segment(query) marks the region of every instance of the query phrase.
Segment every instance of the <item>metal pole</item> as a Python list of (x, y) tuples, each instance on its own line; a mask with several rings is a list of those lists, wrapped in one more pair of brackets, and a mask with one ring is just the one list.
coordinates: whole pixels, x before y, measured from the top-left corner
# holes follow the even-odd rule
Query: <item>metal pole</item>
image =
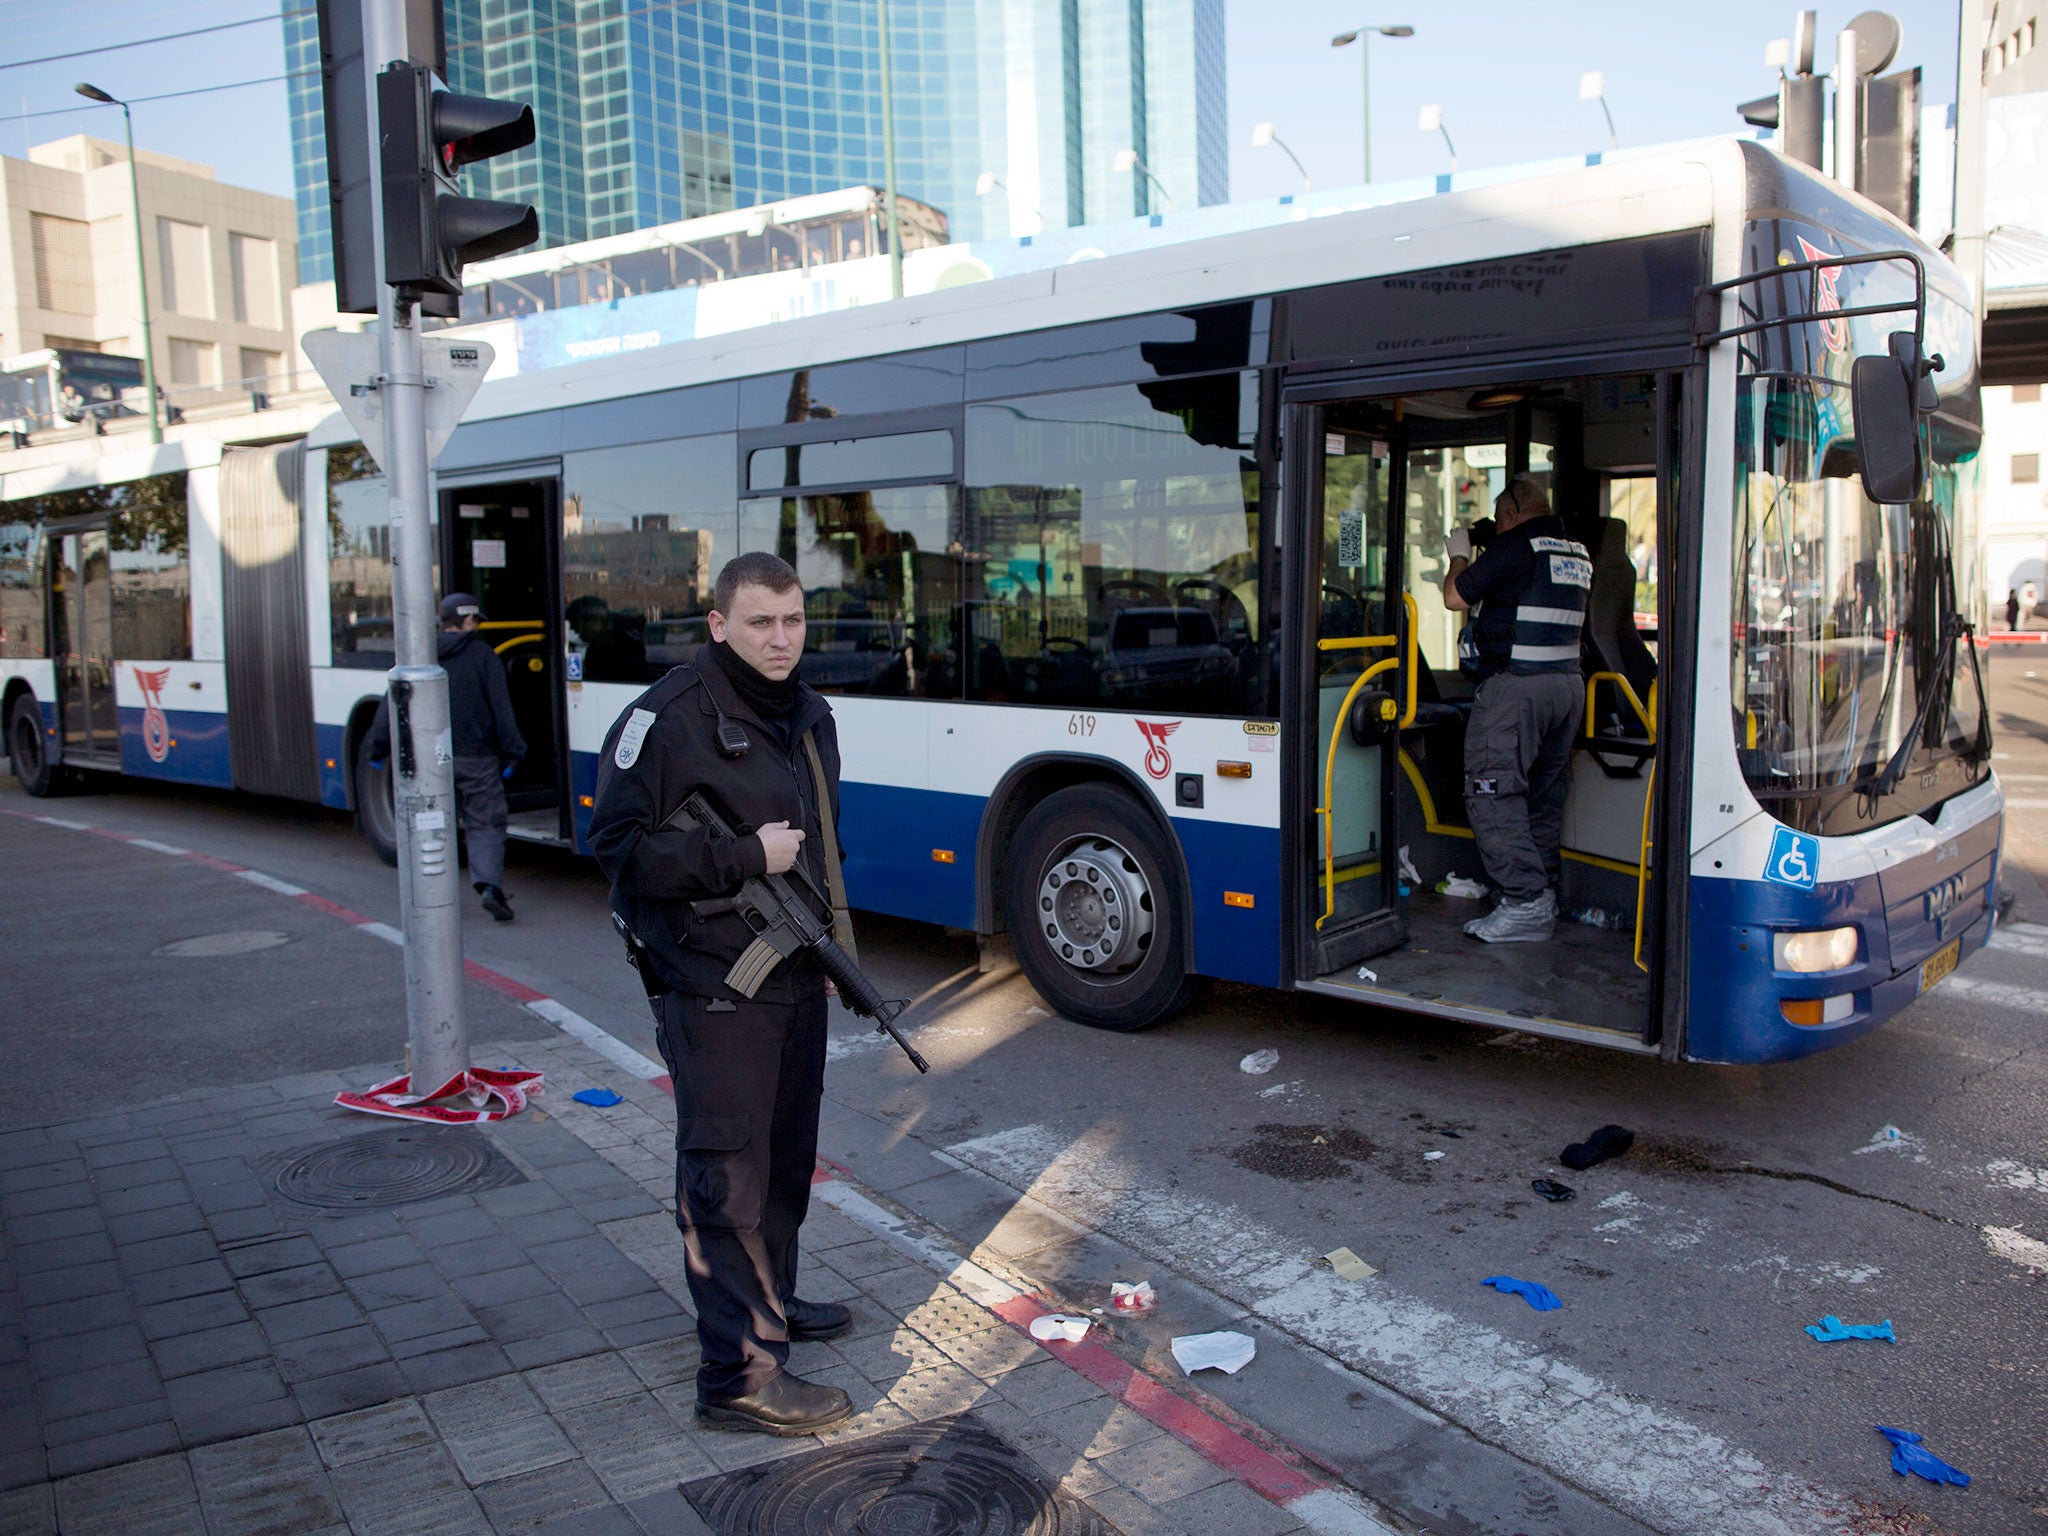
[(1834, 179), (1849, 190), (1858, 190), (1861, 131), (1861, 77), (1858, 71), (1856, 34), (1852, 29), (1839, 33), (1834, 74), (1835, 100)]
[(1370, 98), (1370, 58), (1369, 45), (1370, 29), (1361, 29), (1359, 35), (1362, 63), (1362, 116), (1363, 184), (1370, 185), (1372, 181)]
[[(389, 672), (395, 799), (408, 1012), (408, 1063), (414, 1093), (435, 1091), (470, 1067), (464, 1004), (452, 743), (446, 675), (437, 660), (438, 601), (433, 582), (433, 544), (421, 342), (410, 299), (402, 300), (384, 282), (381, 184), (372, 199), (374, 244), (379, 271), (380, 386), (385, 427), (396, 666)], [(364, 74), (374, 135), (377, 118), (376, 74), (385, 64), (407, 58), (405, 0), (365, 0)], [(381, 158), (373, 135), (371, 167), (381, 182)]]
[(124, 100), (122, 107), (130, 173), (135, 238), (145, 377), (144, 385), (149, 407), (150, 441), (155, 446), (163, 441), (153, 356), (153, 339), (148, 296), (143, 222), (130, 109)]
[[(1973, 355), (1980, 360), (1987, 299), (1985, 288), (1986, 223), (1985, 208), (1987, 117), (1986, 69), (1991, 26), (1996, 7), (1992, 0), (1960, 0), (1951, 257), (1966, 285), (1972, 305)], [(1984, 548), (1985, 531), (1981, 507), (1976, 526), (1958, 533), (1974, 540), (1980, 557)]]
[(897, 200), (895, 147), (893, 117), (893, 93), (890, 56), (889, 0), (877, 0), (878, 9), (885, 192), (892, 297), (901, 298), (904, 292), (900, 223)]

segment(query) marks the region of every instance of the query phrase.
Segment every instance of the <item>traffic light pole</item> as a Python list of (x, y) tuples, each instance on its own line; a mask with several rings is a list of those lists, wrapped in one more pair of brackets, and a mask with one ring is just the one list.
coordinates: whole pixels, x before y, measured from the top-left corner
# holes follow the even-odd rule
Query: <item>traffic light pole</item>
[(376, 219), (381, 375), (378, 383), (384, 415), (396, 664), (389, 674), (396, 820), (408, 1012), (408, 1068), (414, 1093), (435, 1091), (471, 1066), (464, 1006), (452, 745), (447, 677), (437, 660), (438, 600), (433, 581), (434, 558), (421, 343), (414, 302), (383, 281), (384, 249), (376, 73), (385, 63), (406, 59), (405, 0), (363, 0), (365, 79), (373, 134), (370, 162), (380, 190), (371, 200)]

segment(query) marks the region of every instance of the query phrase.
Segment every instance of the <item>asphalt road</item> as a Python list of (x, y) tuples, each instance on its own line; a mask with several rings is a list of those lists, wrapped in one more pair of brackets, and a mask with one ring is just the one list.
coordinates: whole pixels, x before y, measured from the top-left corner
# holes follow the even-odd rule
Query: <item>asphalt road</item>
[[(864, 957), (889, 990), (923, 995), (917, 1041), (935, 1069), (922, 1081), (853, 1019), (838, 1020), (828, 1091), (836, 1110), (893, 1123), (907, 1156), (939, 1152), (1110, 1235), (1331, 1361), (1347, 1364), (1593, 1498), (1666, 1530), (2022, 1533), (2048, 1528), (2048, 1277), (2027, 1269), (2048, 1227), (2048, 940), (1976, 956), (1959, 975), (2016, 989), (1991, 999), (1943, 987), (1873, 1036), (1806, 1062), (1767, 1068), (1685, 1068), (1312, 999), (1219, 985), (1188, 1015), (1142, 1037), (1097, 1034), (1048, 1015), (1015, 972), (977, 977), (971, 940), (918, 925), (865, 920)], [(165, 936), (214, 924), (168, 876), (124, 890), (104, 882), (93, 914), (52, 910), (34, 895), (38, 862), (82, 855), (51, 833), (29, 847), (12, 837), (0, 908), (7, 943), (66, 943), (76, 950), (77, 997), (0, 1008), (14, 1095), (72, 1113), (137, 1100), (137, 1062), (107, 1015), (127, 1009), (140, 983), (102, 981), (108, 903), (139, 918), (113, 975), (168, 965), (145, 957)], [(127, 784), (33, 807), (250, 864), (394, 923), (396, 888), (341, 818), (303, 807)], [(470, 913), (469, 955), (553, 995), (651, 1055), (647, 1013), (608, 927), (595, 866), (568, 854), (514, 846), (510, 876), (521, 919), (507, 928)], [(2014, 803), (2007, 849), (2016, 920), (2048, 925), (2048, 652), (2026, 646), (1992, 658), (1999, 768)], [(321, 942), (308, 932), (251, 961), (276, 967), (291, 1031), (246, 1077), (392, 1055), (404, 1032), (400, 998), (381, 982), (353, 1010), (333, 1007), (331, 965), (294, 997), (290, 965)], [(1347, 1423), (1262, 1360), (1214, 1390), (1248, 1415), (1345, 1468)], [(1891, 1473), (1877, 1422), (1910, 1428), (1976, 1480), (1968, 1490), (1936, 1487)], [(1557, 1166), (1559, 1149), (1610, 1120), (1637, 1132), (1634, 1153), (1581, 1175)], [(1815, 1344), (1801, 1331), (1824, 1313), (1896, 1326), (1898, 1343)], [(1477, 1284), (1498, 1272), (1543, 1281), (1566, 1305), (1543, 1315)], [(1382, 1273), (1344, 1291), (1312, 1259), (1342, 1243)], [(1577, 1198), (1553, 1206), (1530, 1191), (1543, 1176), (1574, 1184)], [(1239, 1059), (1268, 1046), (1281, 1058), (1270, 1074), (1246, 1075)], [(218, 1050), (227, 1081), (236, 1043), (200, 1041)], [(31, 807), (9, 779), (0, 808)]]

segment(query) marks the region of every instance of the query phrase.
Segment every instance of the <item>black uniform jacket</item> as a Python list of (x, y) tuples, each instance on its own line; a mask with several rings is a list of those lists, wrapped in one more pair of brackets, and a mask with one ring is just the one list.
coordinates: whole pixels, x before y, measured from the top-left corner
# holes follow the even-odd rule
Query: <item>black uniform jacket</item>
[[(517, 763), (527, 755), (528, 747), (516, 724), (502, 659), (479, 633), (441, 630), (437, 642), (438, 660), (447, 674), (452, 746), (456, 757), (495, 757), (503, 763)], [(390, 755), (389, 695), (380, 702), (369, 735), (370, 756), (380, 760)]]
[[(675, 668), (634, 703), (609, 731), (600, 760), (588, 844), (612, 883), (611, 906), (647, 947), (663, 980), (676, 992), (737, 1000), (722, 979), (754, 937), (745, 920), (733, 912), (698, 920), (688, 903), (732, 895), (745, 877), (764, 874), (764, 849), (752, 831), (781, 820), (807, 833), (800, 860), (820, 892), (828, 890), (814, 779), (800, 737), (812, 730), (826, 775), (837, 829), (840, 759), (833, 717), (825, 699), (807, 686), (800, 688), (788, 742), (740, 701), (711, 657)], [(802, 954), (781, 961), (756, 994), (760, 1000), (789, 1002), (823, 987), (822, 971)], [(701, 789), (739, 836), (733, 841), (665, 824), (689, 794)], [(716, 735), (719, 711), (745, 732), (748, 754), (735, 760), (720, 753)], [(813, 912), (829, 924), (828, 904), (813, 899)]]

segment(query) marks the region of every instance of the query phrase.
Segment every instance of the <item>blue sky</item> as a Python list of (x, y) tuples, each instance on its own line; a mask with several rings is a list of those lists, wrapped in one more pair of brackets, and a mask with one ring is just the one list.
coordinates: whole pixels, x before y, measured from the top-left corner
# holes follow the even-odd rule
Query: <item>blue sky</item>
[[(1321, 188), (1356, 184), (1360, 169), (1359, 51), (1330, 49), (1329, 36), (1366, 20), (1416, 25), (1415, 38), (1377, 41), (1373, 54), (1373, 156), (1378, 180), (1432, 174), (1448, 168), (1442, 139), (1416, 129), (1418, 109), (1436, 102), (1467, 169), (1605, 148), (1607, 131), (1598, 106), (1576, 96), (1581, 72), (1604, 70), (1609, 102), (1624, 146), (1684, 138), (1739, 127), (1733, 104), (1773, 90), (1774, 76), (1762, 65), (1765, 43), (1790, 31), (1794, 8), (1781, 0), (1720, 0), (1709, 9), (1655, 0), (1579, 0), (1568, 7), (1502, 0), (1443, 0), (1362, 12), (1358, 0), (1228, 0), (1231, 196), (1244, 200), (1297, 190), (1300, 179), (1279, 149), (1250, 147), (1253, 124), (1270, 119)], [(131, 97), (282, 74), (283, 55), (276, 8), (245, 0), (0, 0), (0, 64), (258, 16), (261, 25), (42, 65), (0, 67), (0, 152), (20, 156), (28, 144), (83, 130), (119, 138), (119, 112), (111, 108), (24, 119), (20, 115), (84, 105), (70, 89), (80, 79)], [(291, 172), (281, 83), (135, 106), (139, 144), (212, 165), (224, 180), (290, 196)], [(1905, 31), (1897, 67), (1921, 64), (1929, 103), (1954, 99), (1956, 12), (1954, 0), (1901, 0), (1890, 7)], [(1856, 10), (1821, 9), (1821, 68), (1832, 59), (1832, 37)]]

